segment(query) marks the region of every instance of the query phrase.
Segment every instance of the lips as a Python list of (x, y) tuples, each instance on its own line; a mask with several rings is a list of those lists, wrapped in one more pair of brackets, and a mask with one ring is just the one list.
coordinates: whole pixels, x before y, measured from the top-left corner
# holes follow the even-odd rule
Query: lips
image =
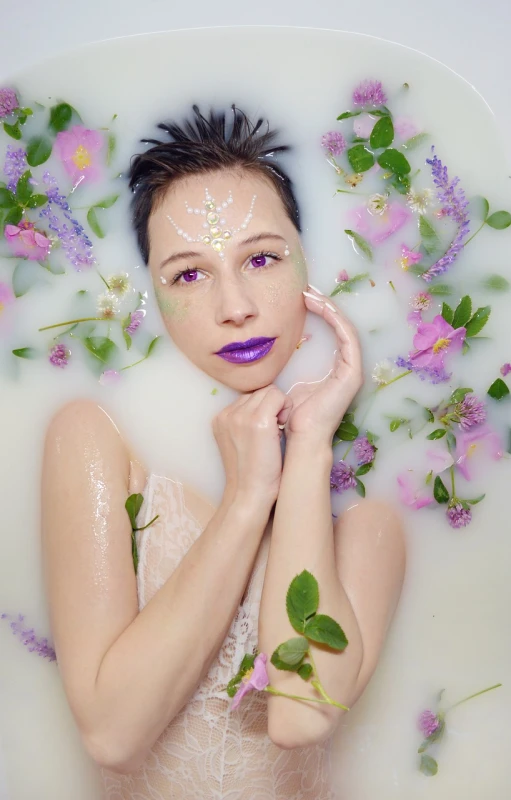
[(256, 337), (243, 342), (232, 342), (220, 349), (216, 354), (225, 360), (231, 363), (249, 363), (260, 359), (269, 353), (275, 341), (275, 338), (261, 337)]

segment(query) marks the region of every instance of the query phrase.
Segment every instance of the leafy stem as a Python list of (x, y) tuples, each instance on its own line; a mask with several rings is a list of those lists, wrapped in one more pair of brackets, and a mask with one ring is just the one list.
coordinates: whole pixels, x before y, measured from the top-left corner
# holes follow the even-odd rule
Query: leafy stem
[(471, 695), (461, 700), (454, 704), (444, 711), (444, 715), (451, 711), (458, 706), (468, 701), (469, 700), (502, 686), (503, 684), (499, 683)]
[[(292, 699), (303, 700), (309, 702), (314, 702), (322, 704), (334, 705), (344, 710), (348, 711), (349, 709), (345, 706), (342, 705), (331, 699), (322, 699), (309, 697), (305, 697), (287, 693), (279, 691), (273, 687), (269, 686), (263, 690), (273, 695), (287, 697)], [(315, 685), (316, 681), (312, 684)]]
[(486, 220), (484, 220), (480, 227), (469, 238), (464, 244), (463, 247), (466, 248), (469, 243), (473, 240), (482, 229), (486, 223)]
[(91, 321), (105, 321), (106, 318), (100, 317), (99, 318), (95, 317), (91, 317), (87, 318), (82, 318), (63, 322), (42, 327), (37, 330), (42, 331), (64, 326), (67, 325), (74, 325), (82, 322)]

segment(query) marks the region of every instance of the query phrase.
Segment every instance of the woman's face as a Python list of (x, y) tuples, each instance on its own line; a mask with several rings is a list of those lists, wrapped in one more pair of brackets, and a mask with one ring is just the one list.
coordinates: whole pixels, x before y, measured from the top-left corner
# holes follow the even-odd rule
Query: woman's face
[(306, 313), (302, 292), (307, 286), (307, 269), (298, 233), (286, 214), (281, 200), (269, 182), (248, 172), (220, 171), (183, 179), (170, 189), (149, 219), (150, 258), (149, 264), (159, 307), (171, 338), (188, 359), (216, 380), (241, 392), (250, 392), (272, 383), (288, 361), (301, 339)]

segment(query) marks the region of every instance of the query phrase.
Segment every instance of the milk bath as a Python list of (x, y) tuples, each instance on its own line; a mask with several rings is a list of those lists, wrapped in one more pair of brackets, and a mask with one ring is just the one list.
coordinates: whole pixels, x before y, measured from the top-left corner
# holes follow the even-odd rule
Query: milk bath
[[(409, 49), (375, 39), (338, 32), (263, 28), (184, 31), (110, 41), (70, 53), (1, 83), (18, 89), (24, 104), (70, 102), (90, 128), (108, 127), (118, 140), (111, 173), (125, 173), (131, 155), (141, 150), (140, 137), (155, 137), (155, 123), (184, 116), (194, 101), (203, 109), (235, 103), (251, 115), (262, 114), (295, 149), (284, 162), (296, 183), (301, 208), (310, 283), (329, 295), (342, 268), (352, 275), (369, 271), (374, 287), (367, 279), (334, 299), (356, 325), (362, 341), (369, 394), (374, 364), (408, 354), (415, 331), (404, 325), (411, 293), (424, 287), (396, 263), (396, 243), (414, 244), (403, 228), (366, 262), (345, 233), (349, 213), (365, 199), (335, 192), (341, 186), (319, 143), (328, 130), (348, 131), (335, 118), (350, 107), (351, 90), (365, 78), (379, 79), (386, 88), (393, 113), (413, 118), (431, 137), (412, 157), (424, 186), (433, 186), (425, 163), (432, 143), (452, 176), (458, 175), (468, 197), (485, 195), (493, 211), (510, 207), (508, 168), (490, 110), (474, 89), (439, 63)], [(509, 785), (505, 755), (510, 701), (511, 646), (506, 632), (510, 554), (507, 517), (510, 470), (506, 457), (497, 462), (488, 460), (464, 497), (487, 493), (468, 528), (452, 530), (439, 507), (403, 511), (407, 527), (408, 567), (402, 599), (379, 666), (364, 696), (342, 721), (335, 741), (334, 786), (349, 800), (449, 799), (454, 796), (502, 798)], [(218, 503), (222, 492), (223, 470), (211, 430), (211, 417), (236, 398), (234, 393), (197, 371), (173, 346), (164, 330), (149, 279), (128, 224), (128, 191), (123, 177), (76, 191), (71, 207), (86, 207), (115, 191), (121, 195), (113, 207), (97, 212), (107, 236), (91, 238), (101, 274), (127, 272), (142, 297), (146, 314), (139, 347), (123, 363), (138, 360), (153, 337), (162, 336), (149, 359), (122, 374), (120, 382), (100, 384), (76, 342), (68, 368), (57, 369), (45, 359), (15, 359), (10, 350), (27, 346), (45, 348), (50, 339), (36, 329), (76, 317), (103, 288), (94, 270), (76, 273), (68, 263), (65, 275), (53, 275), (40, 268), (40, 280), (16, 302), (16, 322), (2, 334), (0, 421), (2, 447), (2, 558), (0, 582), (0, 612), (23, 614), (40, 635), (50, 635), (41, 576), (39, 533), (39, 478), (43, 434), (51, 414), (69, 398), (86, 396), (100, 402), (152, 471), (189, 483)], [(59, 799), (94, 800), (99, 796), (95, 767), (83, 753), (55, 665), (27, 651), (1, 619), (0, 704), (0, 761), (7, 800)], [(423, 459), (424, 436), (408, 437), (406, 424), (391, 434), (388, 418), (409, 417), (409, 398), (431, 407), (458, 386), (472, 387), (481, 398), (509, 360), (508, 294), (483, 287), (484, 276), (496, 274), (509, 278), (510, 233), (485, 227), (443, 277), (454, 288), (452, 296), (433, 298), (439, 313), (443, 300), (455, 306), (462, 295), (470, 294), (477, 306), (491, 305), (492, 313), (483, 335), (492, 339), (475, 342), (466, 356), (457, 356), (452, 385), (434, 386), (412, 374), (379, 394), (363, 425), (379, 435), (376, 467), (364, 479), (368, 497), (381, 494), (399, 503), (396, 477)], [(417, 716), (445, 688), (446, 706), (499, 681), (504, 686), (454, 710), (437, 754), (439, 774), (429, 779), (419, 772)], [(311, 337), (296, 353), (277, 381), (284, 392), (299, 380), (320, 380), (333, 365), (334, 340), (322, 321), (309, 316), (305, 330)], [(510, 416), (507, 404), (488, 400), (492, 424), (504, 437)], [(332, 498), (335, 514), (358, 499), (353, 492)], [(11, 281), (13, 260), (0, 258), (0, 281)], [(344, 443), (335, 449), (336, 460), (345, 453)]]

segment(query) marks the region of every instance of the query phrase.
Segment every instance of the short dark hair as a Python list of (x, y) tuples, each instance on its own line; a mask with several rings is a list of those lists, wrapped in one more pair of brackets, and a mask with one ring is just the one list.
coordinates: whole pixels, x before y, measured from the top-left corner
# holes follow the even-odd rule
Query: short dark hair
[(270, 130), (269, 125), (262, 117), (254, 123), (236, 106), (232, 105), (232, 121), (227, 125), (225, 112), (211, 111), (206, 118), (194, 104), (193, 116), (179, 125), (174, 122), (160, 123), (158, 127), (167, 133), (170, 140), (143, 139), (142, 143), (154, 145), (145, 152), (134, 156), (131, 162), (129, 174), (129, 186), (133, 193), (132, 204), (132, 221), (140, 250), (146, 264), (149, 258), (149, 242), (148, 225), (150, 215), (172, 183), (189, 176), (209, 173), (226, 168), (245, 170), (265, 177), (270, 181), (282, 201), (285, 211), (297, 230), (301, 231), (299, 211), (291, 179), (276, 161), (274, 156), (289, 150), (289, 146), (275, 143), (277, 132)]

